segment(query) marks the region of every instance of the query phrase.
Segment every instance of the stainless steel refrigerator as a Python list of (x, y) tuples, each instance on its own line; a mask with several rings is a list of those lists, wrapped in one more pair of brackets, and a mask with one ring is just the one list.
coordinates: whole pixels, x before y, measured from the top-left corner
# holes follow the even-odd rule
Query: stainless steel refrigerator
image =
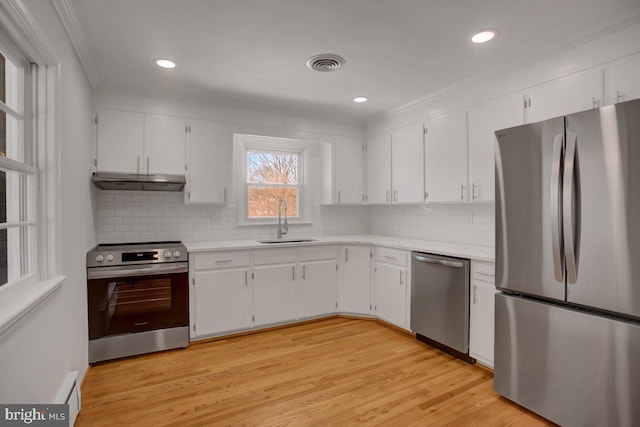
[(527, 125), (496, 131), (496, 287), (503, 292), (496, 294), (494, 389), (509, 399), (563, 426), (640, 426), (640, 99)]

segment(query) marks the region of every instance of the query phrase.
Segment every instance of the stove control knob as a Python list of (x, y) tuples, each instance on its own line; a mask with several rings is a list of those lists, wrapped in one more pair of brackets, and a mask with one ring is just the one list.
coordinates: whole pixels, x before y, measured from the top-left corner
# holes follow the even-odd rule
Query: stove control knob
[(108, 254), (106, 258), (106, 260), (110, 262), (114, 260), (114, 256), (112, 254)]
[(98, 254), (96, 257), (96, 261), (99, 262), (103, 262), (104, 260), (104, 256), (102, 254)]
[(177, 258), (178, 256), (179, 258), (181, 254), (180, 251), (176, 250), (175, 252), (174, 250), (173, 256)]
[(167, 258), (171, 258), (172, 256), (172, 255), (171, 251), (165, 251), (164, 255), (166, 259)]

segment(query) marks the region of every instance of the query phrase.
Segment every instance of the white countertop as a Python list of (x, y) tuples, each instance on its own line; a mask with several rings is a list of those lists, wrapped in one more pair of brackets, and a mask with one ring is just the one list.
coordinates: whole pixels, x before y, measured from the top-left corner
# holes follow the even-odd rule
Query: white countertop
[(316, 240), (312, 242), (290, 243), (274, 243), (268, 244), (260, 243), (256, 240), (238, 240), (216, 241), (184, 243), (190, 253), (230, 250), (251, 249), (261, 249), (279, 247), (324, 245), (329, 244), (360, 244), (381, 246), (407, 250), (424, 252), (471, 259), (476, 260), (493, 262), (495, 257), (495, 251), (493, 247), (469, 245), (452, 243), (395, 237), (379, 235), (363, 234), (359, 235), (345, 235), (310, 237)]

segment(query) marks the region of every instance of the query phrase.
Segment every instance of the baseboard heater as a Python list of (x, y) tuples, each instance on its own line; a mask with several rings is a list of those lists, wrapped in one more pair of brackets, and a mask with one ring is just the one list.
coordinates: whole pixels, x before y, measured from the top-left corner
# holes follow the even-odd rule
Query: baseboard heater
[(68, 373), (62, 385), (59, 390), (54, 403), (59, 404), (67, 404), (69, 409), (69, 426), (73, 426), (79, 413), (81, 406), (81, 393), (78, 384), (78, 371), (73, 371)]

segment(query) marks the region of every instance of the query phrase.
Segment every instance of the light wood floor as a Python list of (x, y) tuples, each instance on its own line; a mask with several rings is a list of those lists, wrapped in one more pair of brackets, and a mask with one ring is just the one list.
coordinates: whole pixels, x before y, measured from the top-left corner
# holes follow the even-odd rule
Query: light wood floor
[(255, 426), (343, 426), (348, 425), (439, 426), (540, 426), (552, 424), (497, 395), (492, 389), (492, 373), (477, 366), (470, 365), (417, 341), (411, 336), (371, 320), (332, 318), (325, 320), (244, 336), (192, 344), (189, 348), (118, 360), (92, 366), (87, 373), (82, 389), (82, 410), (75, 426), (152, 425), (208, 426), (212, 425)]

